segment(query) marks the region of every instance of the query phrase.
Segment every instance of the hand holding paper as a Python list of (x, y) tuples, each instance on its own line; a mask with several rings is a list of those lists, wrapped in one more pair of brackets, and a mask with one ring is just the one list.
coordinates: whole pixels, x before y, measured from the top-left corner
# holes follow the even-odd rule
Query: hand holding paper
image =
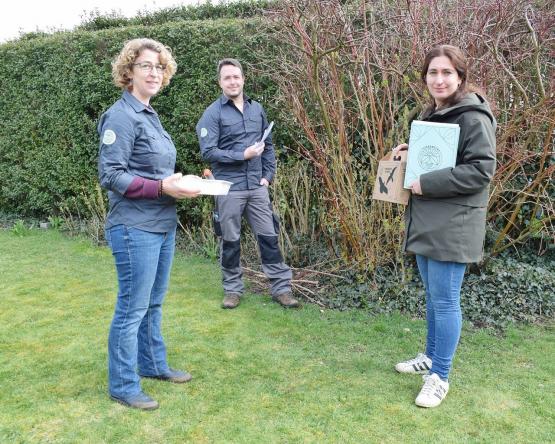
[(265, 145), (264, 142), (260, 141), (250, 146), (244, 151), (244, 160), (248, 160), (261, 155), (264, 150)]
[(273, 120), (268, 126), (264, 132), (262, 136), (261, 140), (250, 146), (244, 151), (244, 155), (245, 161), (261, 155), (263, 153), (265, 146), (265, 141), (271, 132), (274, 124)]
[(200, 194), (200, 188), (193, 183), (185, 181), (184, 179), (192, 176), (184, 176), (180, 173), (176, 173), (163, 179), (162, 184), (162, 188), (164, 193), (176, 199), (190, 198), (195, 197)]

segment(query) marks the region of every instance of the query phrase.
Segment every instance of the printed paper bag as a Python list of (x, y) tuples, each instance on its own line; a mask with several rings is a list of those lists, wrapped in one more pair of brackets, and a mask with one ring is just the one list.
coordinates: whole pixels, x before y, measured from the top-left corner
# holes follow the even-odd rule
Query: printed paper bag
[(378, 168), (372, 198), (376, 200), (386, 201), (400, 204), (407, 205), (410, 195), (410, 190), (404, 189), (403, 185), (406, 169), (407, 162), (406, 161), (407, 151), (400, 151), (398, 156), (393, 156), (391, 152), (379, 161)]

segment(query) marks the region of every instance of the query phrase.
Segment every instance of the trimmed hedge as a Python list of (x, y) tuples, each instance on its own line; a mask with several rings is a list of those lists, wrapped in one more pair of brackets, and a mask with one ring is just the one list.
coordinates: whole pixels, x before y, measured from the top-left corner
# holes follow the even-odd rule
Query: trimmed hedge
[(90, 31), (138, 25), (150, 26), (172, 22), (182, 21), (220, 19), (227, 18), (234, 18), (232, 19), (254, 17), (260, 15), (262, 10), (268, 8), (275, 2), (272, 0), (247, 0), (228, 3), (223, 3), (213, 4), (210, 0), (205, 3), (194, 6), (185, 6), (165, 8), (154, 12), (139, 12), (136, 17), (128, 18), (120, 16), (116, 13), (99, 15), (93, 11), (78, 29)]
[[(0, 168), (2, 175), (0, 190), (0, 206), (4, 212), (37, 217), (55, 214), (61, 205), (75, 201), (75, 197), (92, 191), (97, 183), (97, 164), (98, 138), (96, 127), (99, 117), (121, 94), (111, 81), (111, 61), (127, 40), (138, 37), (151, 37), (171, 47), (179, 68), (169, 86), (153, 99), (153, 106), (158, 112), (165, 128), (172, 136), (178, 151), (176, 171), (199, 174), (202, 168), (195, 131), (195, 126), (203, 111), (220, 93), (215, 72), (217, 60), (232, 56), (241, 59), (247, 67), (251, 61), (252, 48), (265, 45), (264, 32), (260, 32), (261, 23), (257, 18), (239, 19), (226, 19), (211, 21), (181, 21), (151, 26), (132, 26), (92, 32), (80, 31), (22, 40), (0, 45), (2, 92), (0, 100)], [(245, 90), (255, 99), (271, 97), (275, 87), (266, 82), (249, 78)], [(182, 214), (194, 218), (201, 203), (188, 201), (182, 206), (190, 206)]]

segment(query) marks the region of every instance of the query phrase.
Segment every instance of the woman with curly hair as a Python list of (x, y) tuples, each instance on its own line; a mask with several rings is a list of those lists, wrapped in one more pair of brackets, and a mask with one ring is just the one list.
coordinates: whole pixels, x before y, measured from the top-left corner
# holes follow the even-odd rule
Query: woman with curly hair
[(157, 114), (150, 104), (151, 98), (167, 85), (176, 70), (177, 66), (168, 48), (154, 40), (142, 38), (128, 41), (113, 63), (112, 75), (116, 86), (123, 89), (122, 97), (101, 116), (98, 128), (101, 141), (98, 165), (100, 183), (108, 192), (110, 207), (106, 222), (106, 238), (115, 259), (119, 289), (108, 341), (109, 392), (112, 399), (129, 407), (150, 410), (158, 407), (158, 403), (143, 392), (140, 385), (140, 377), (147, 377), (183, 384), (191, 379), (190, 373), (169, 368), (166, 358), (166, 349), (161, 332), (162, 304), (168, 285), (175, 245), (175, 235), (177, 221), (175, 199), (197, 196), (198, 190), (185, 187), (180, 183), (181, 173), (174, 174), (176, 150), (169, 134), (163, 129)]

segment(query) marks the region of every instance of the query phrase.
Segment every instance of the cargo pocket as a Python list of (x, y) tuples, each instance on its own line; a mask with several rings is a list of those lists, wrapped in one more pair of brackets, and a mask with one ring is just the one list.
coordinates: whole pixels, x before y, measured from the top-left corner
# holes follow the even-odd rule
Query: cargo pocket
[(280, 236), (279, 235), (280, 229), (280, 220), (278, 215), (274, 212), (272, 212), (272, 216), (273, 224), (276, 235)]
[(215, 235), (219, 237), (222, 236), (221, 226), (220, 222), (219, 213), (217, 212), (213, 212), (212, 217), (213, 223), (213, 227)]

